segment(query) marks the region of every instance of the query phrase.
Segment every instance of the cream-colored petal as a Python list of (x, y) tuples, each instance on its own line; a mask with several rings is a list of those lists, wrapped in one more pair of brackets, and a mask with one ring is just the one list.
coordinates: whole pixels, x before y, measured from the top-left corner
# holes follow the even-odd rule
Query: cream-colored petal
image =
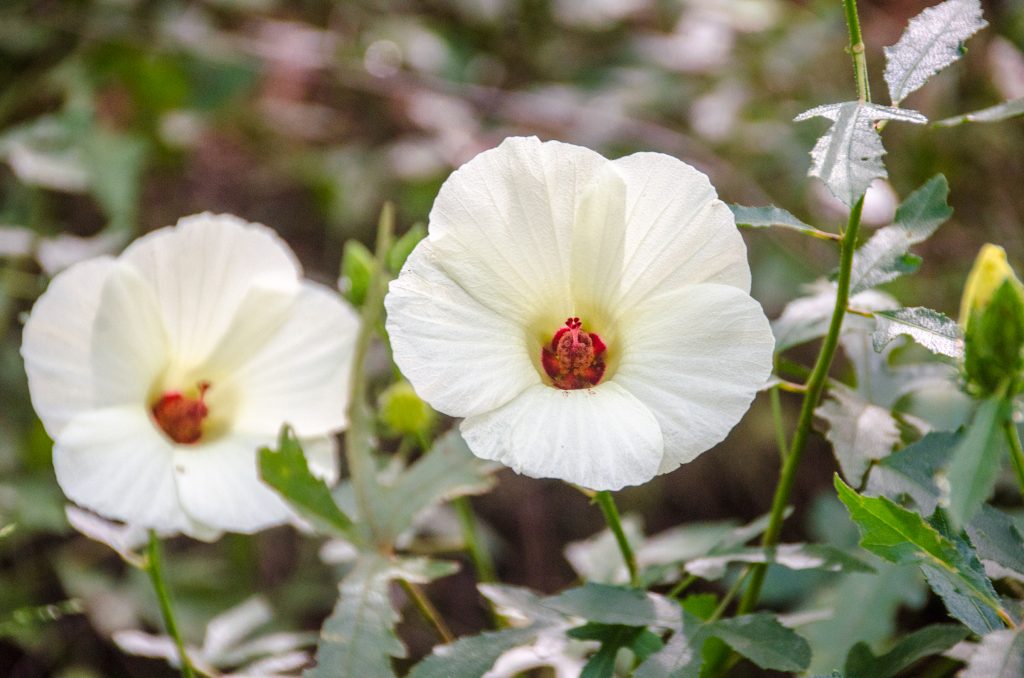
[(663, 456), (662, 435), (655, 417), (645, 405), (615, 382), (605, 382), (592, 389), (560, 390), (544, 385), (532, 386), (506, 405), (488, 413), (467, 418), (461, 425), (462, 434), (470, 448), (477, 456), (498, 461), (523, 474), (541, 478), (556, 478), (595, 490), (617, 490), (624, 486), (645, 483), (657, 473)]
[(453, 173), (442, 186), (430, 214), (429, 239), (445, 271), (482, 306), (522, 324), (534, 323), (539, 312), (563, 317), (572, 313), (569, 284), (570, 241), (579, 200), (595, 173), (609, 161), (589, 149), (557, 142), (541, 143), (537, 138), (507, 138), (499, 147), (481, 153)]
[(275, 445), (273, 437), (229, 435), (208, 443), (192, 446), (176, 446), (174, 453), (174, 466), (179, 496), (185, 511), (195, 521), (215, 529), (233, 532), (250, 533), (287, 522), (292, 518), (292, 513), (282, 498), (259, 479), (257, 453), (259, 447)]
[(425, 241), (419, 244), (409, 258), (398, 279), (392, 282), (385, 303), (387, 314), (386, 325), (396, 363), (421, 397), (437, 410), (452, 416), (468, 416), (489, 411), (508, 402), (530, 385), (540, 383), (540, 377), (532, 362), (525, 328), (478, 302), (468, 291), (452, 280), (442, 268), (431, 242)]
[(154, 426), (145, 407), (141, 404), (100, 409), (80, 413), (64, 428), (55, 440), (53, 458), (58, 483), (71, 500), (105, 517), (165, 532), (190, 532), (192, 524), (182, 509), (175, 486), (172, 445)]
[(595, 313), (603, 318), (611, 317), (618, 294), (618, 288), (624, 264), (625, 216), (627, 188), (624, 180), (614, 164), (609, 162), (596, 174), (584, 192), (578, 206), (572, 234), (571, 261), (571, 288), (575, 303), (574, 314), (585, 316)]
[(630, 312), (621, 327), (623, 355), (612, 379), (651, 409), (660, 424), (665, 443), (665, 457), (660, 472), (666, 472), (692, 459), (721, 441), (742, 417), (770, 375), (774, 342), (769, 324), (758, 302), (737, 287), (715, 284), (692, 285), (648, 300)]
[(347, 423), (346, 412), (355, 338), (358, 330), (358, 319), (353, 309), (334, 291), (315, 283), (304, 283), (278, 329), (267, 337), (260, 318), (251, 319), (258, 327), (251, 332), (245, 329), (246, 321), (238, 330), (237, 337), (259, 339), (250, 345), (234, 343), (234, 353), (245, 358), (241, 365), (231, 370), (227, 385), (236, 395), (238, 403), (232, 429), (243, 433), (276, 436), (283, 423), (289, 422), (301, 436), (318, 436), (341, 430)]
[(340, 477), (339, 458), (339, 446), (337, 437), (332, 435), (313, 438), (301, 439), (301, 444), (306, 457), (308, 466), (312, 474), (322, 479), (329, 485), (335, 484)]
[(94, 407), (94, 387), (90, 351), (93, 325), (104, 282), (114, 264), (113, 258), (103, 257), (74, 265), (55, 277), (44, 294), (37, 300), (24, 327), (21, 351), (27, 375), (32, 404), (51, 438), (56, 438), (73, 417)]
[(620, 286), (619, 308), (629, 308), (650, 296), (685, 285), (705, 282), (732, 285), (744, 291), (750, 290), (750, 274), (745, 245), (736, 227), (731, 211), (720, 201), (705, 175), (677, 159), (659, 153), (639, 153), (613, 161), (627, 184), (625, 260)]
[(137, 268), (155, 291), (168, 332), (172, 350), (186, 369), (202, 362), (224, 334), (250, 287), (256, 283), (271, 287), (297, 286), (301, 271), (298, 263), (285, 243), (270, 229), (261, 225), (248, 223), (234, 216), (206, 213), (181, 219), (176, 227), (160, 229), (139, 239), (126, 249), (121, 259)]
[(94, 390), (97, 406), (132, 405), (146, 404), (154, 395), (153, 388), (170, 359), (167, 336), (153, 290), (133, 266), (118, 262), (106, 277), (92, 330), (93, 338), (90, 358), (95, 376)]

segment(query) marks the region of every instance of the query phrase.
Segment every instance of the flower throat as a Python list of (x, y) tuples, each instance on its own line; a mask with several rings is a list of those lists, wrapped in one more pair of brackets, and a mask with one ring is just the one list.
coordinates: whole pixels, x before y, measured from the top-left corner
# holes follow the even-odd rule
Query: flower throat
[(194, 444), (199, 442), (203, 434), (203, 423), (209, 413), (208, 407), (203, 400), (210, 386), (209, 382), (203, 381), (198, 384), (197, 395), (192, 397), (179, 391), (169, 391), (164, 393), (152, 407), (152, 414), (156, 422), (166, 435), (178, 444)]
[(582, 323), (579, 317), (570, 317), (565, 321), (565, 325), (556, 331), (549, 345), (542, 346), (541, 362), (545, 371), (557, 388), (565, 390), (571, 390), (592, 387), (600, 381), (605, 371), (604, 355), (607, 347), (597, 334), (582, 330)]

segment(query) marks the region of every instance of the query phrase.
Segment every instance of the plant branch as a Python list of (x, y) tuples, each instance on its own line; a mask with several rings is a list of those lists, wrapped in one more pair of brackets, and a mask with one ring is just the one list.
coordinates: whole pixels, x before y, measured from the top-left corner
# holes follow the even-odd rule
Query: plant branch
[(601, 509), (607, 523), (615, 537), (628, 570), (631, 585), (638, 588), (640, 584), (635, 556), (623, 530), (619, 514), (610, 491), (598, 491), (595, 496), (595, 500)]
[(855, 79), (858, 93), (858, 97), (861, 102), (871, 102), (870, 89), (864, 43), (862, 38), (857, 8), (855, 0), (843, 0), (850, 41), (848, 48), (853, 60)]
[(1018, 429), (1011, 415), (1003, 423), (1004, 430), (1010, 449), (1010, 454), (1016, 477), (1022, 496), (1024, 496), (1024, 450), (1022, 447)]
[(185, 646), (175, 619), (164, 574), (160, 541), (155, 531), (150, 530), (145, 569), (148, 573), (158, 600), (163, 620), (168, 634), (172, 639), (176, 647), (180, 664), (180, 671), (183, 678), (194, 678), (195, 672), (186, 651)]
[[(848, 224), (841, 245), (840, 262), (836, 300), (828, 332), (823, 342), (809, 380), (789, 452), (784, 461), (779, 482), (774, 495), (768, 527), (762, 539), (762, 545), (769, 550), (778, 544), (786, 509), (811, 428), (814, 412), (821, 397), (838, 344), (841, 328), (848, 302), (854, 251), (856, 247), (864, 196), (861, 196), (851, 211)], [(749, 585), (739, 606), (738, 614), (747, 613), (753, 609), (757, 602), (767, 569), (766, 563), (753, 566)]]
[(456, 639), (439, 613), (417, 584), (399, 578), (399, 583), (421, 615), (432, 627), (445, 644), (452, 643)]

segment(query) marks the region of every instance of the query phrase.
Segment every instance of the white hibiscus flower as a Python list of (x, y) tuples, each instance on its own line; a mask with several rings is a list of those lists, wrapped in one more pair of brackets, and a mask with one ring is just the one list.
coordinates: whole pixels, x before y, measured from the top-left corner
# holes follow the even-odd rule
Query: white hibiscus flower
[(58, 481), (70, 500), (107, 517), (162, 531), (211, 538), (219, 531), (253, 532), (293, 518), (285, 503), (258, 479), (256, 449), (273, 443), (282, 424), (288, 421), (304, 439), (310, 463), (319, 474), (332, 479), (337, 473), (332, 434), (344, 427), (352, 347), (357, 327), (356, 315), (331, 289), (302, 280), (300, 266), (289, 249), (270, 229), (229, 216), (201, 214), (140, 238), (118, 258), (104, 257), (76, 264), (56, 277), (34, 307), (25, 326), (22, 349), (33, 404), (54, 444), (53, 459)]
[(461, 167), (444, 183), (430, 214), (429, 235), (413, 252), (385, 300), (395, 360), (421, 397), (443, 413), (465, 418), (460, 429), (473, 452), (531, 476), (557, 478), (601, 491), (641, 483), (691, 460), (723, 439), (739, 420), (771, 372), (773, 337), (761, 306), (749, 296), (750, 276), (745, 247), (730, 213), (703, 174), (666, 154), (642, 153), (611, 161), (585, 148), (533, 138), (510, 138)]

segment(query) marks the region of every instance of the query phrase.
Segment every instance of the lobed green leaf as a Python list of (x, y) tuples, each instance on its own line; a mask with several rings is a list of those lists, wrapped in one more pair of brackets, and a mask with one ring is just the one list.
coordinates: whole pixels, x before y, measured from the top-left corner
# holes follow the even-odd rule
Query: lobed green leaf
[(961, 625), (945, 624), (936, 624), (919, 630), (902, 638), (888, 651), (877, 657), (866, 643), (860, 642), (852, 647), (847, 657), (844, 669), (844, 678), (890, 678), (910, 667), (920, 659), (943, 652), (967, 637), (969, 630)]
[(876, 328), (872, 336), (874, 349), (879, 352), (899, 335), (908, 335), (916, 342), (933, 353), (954, 358), (962, 358), (964, 350), (963, 333), (956, 321), (937, 311), (922, 307), (901, 308), (894, 311), (879, 311), (874, 313), (876, 320)]

